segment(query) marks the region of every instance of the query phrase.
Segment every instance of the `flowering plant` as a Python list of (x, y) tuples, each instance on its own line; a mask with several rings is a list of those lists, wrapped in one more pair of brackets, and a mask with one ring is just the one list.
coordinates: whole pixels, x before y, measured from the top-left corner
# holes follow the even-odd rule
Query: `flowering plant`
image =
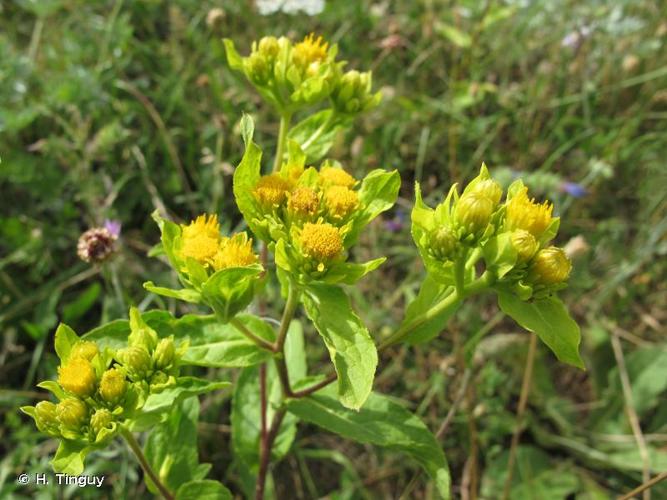
[[(550, 245), (560, 225), (550, 202), (536, 203), (519, 179), (504, 192), (485, 167), (460, 193), (456, 184), (434, 209), (423, 202), (420, 185), (416, 183), (411, 232), (426, 272), (418, 295), (407, 306), (403, 320), (395, 332), (381, 339), (371, 334), (354, 308), (346, 290), (386, 261), (381, 255), (367, 262), (356, 262), (351, 251), (367, 225), (394, 205), (401, 185), (398, 173), (377, 169), (358, 180), (334, 160), (324, 160), (336, 133), (351, 123), (355, 116), (378, 104), (380, 95), (371, 91), (371, 74), (345, 69), (345, 63), (337, 60), (337, 48), (311, 35), (296, 44), (285, 38), (266, 37), (253, 44), (250, 55), (242, 58), (228, 39), (225, 43), (230, 67), (242, 73), (282, 118), (272, 170), (262, 175), (262, 149), (253, 141), (254, 123), (246, 114), (239, 124), (246, 150), (234, 173), (232, 192), (249, 230), (223, 237), (217, 216), (203, 214), (186, 224), (177, 224), (157, 213), (153, 215), (161, 231), (160, 249), (179, 278), (182, 288), (174, 290), (149, 281), (143, 285), (149, 292), (208, 307), (212, 314), (175, 317), (165, 311), (140, 312), (132, 307), (129, 321), (115, 321), (79, 337), (64, 324), (57, 329), (54, 346), (61, 361), (57, 380), (39, 384), (60, 399), (57, 404), (46, 401), (22, 409), (34, 418), (39, 429), (61, 441), (52, 465), (58, 471), (81, 474), (86, 454), (107, 445), (116, 435), (125, 438), (146, 472), (149, 489), (168, 498), (191, 498), (193, 493), (231, 499), (231, 493), (219, 482), (205, 479), (209, 467), (198, 462), (196, 447), (197, 395), (231, 386), (229, 381), (215, 381), (179, 374), (187, 366), (237, 368), (241, 371), (233, 386), (231, 421), (235, 464), (251, 482), (241, 485), (247, 495), (263, 499), (270, 462), (288, 454), (299, 421), (309, 422), (345, 438), (405, 452), (427, 472), (442, 497), (449, 498), (450, 480), (444, 450), (422, 421), (390, 397), (372, 391), (379, 351), (401, 343), (425, 343), (438, 335), (463, 301), (482, 293), (496, 293), (501, 309), (538, 337), (563, 361), (583, 368), (578, 351), (580, 332), (555, 293), (565, 286), (572, 266), (562, 249)], [(330, 373), (309, 373), (305, 345), (316, 341), (303, 334), (306, 317), (327, 349), (333, 369)], [(275, 330), (266, 316), (267, 284), (276, 277), (285, 307)], [(325, 109), (310, 114), (292, 127), (292, 117), (324, 104)], [(143, 449), (132, 433), (151, 430)]]

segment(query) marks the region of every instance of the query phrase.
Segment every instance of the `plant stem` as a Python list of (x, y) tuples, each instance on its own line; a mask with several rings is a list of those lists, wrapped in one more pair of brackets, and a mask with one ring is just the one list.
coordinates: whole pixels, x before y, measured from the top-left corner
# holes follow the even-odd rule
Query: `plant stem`
[(281, 322), (275, 346), (275, 351), (279, 353), (283, 351), (286, 338), (289, 327), (298, 305), (298, 293), (291, 280), (288, 287), (288, 294), (286, 303), (281, 320)]
[(318, 128), (301, 146), (304, 151), (318, 139), (326, 129), (330, 127), (330, 126), (334, 121), (336, 114), (332, 109), (332, 113), (329, 116)]
[(139, 444), (131, 432), (123, 427), (120, 427), (120, 432), (137, 458), (143, 470), (150, 478), (153, 483), (157, 488), (165, 499), (170, 500), (175, 499), (174, 494), (170, 492), (168, 488), (162, 483), (157, 475), (148, 462)]
[(279, 130), (278, 140), (276, 149), (276, 153), (273, 166), (273, 172), (278, 172), (282, 164), (282, 158), (284, 153), (288, 130), (290, 125), (291, 117), (292, 116), (291, 112), (284, 112), (281, 116)]
[(381, 350), (400, 341), (412, 331), (435, 317), (449, 307), (471, 295), (478, 293), (486, 289), (491, 283), (493, 279), (491, 273), (485, 272), (479, 279), (469, 284), (467, 287), (463, 287), (462, 293), (457, 289), (447, 296), (421, 316), (417, 318), (412, 322), (400, 328), (381, 343), (378, 349)]
[(238, 329), (241, 333), (260, 347), (269, 351), (274, 352), (275, 348), (274, 344), (260, 337), (255, 334), (249, 329), (237, 318), (232, 318), (230, 322), (234, 327)]
[(618, 500), (630, 500), (635, 497), (639, 494), (644, 492), (648, 490), (653, 486), (666, 479), (667, 479), (667, 471), (665, 471), (639, 486), (630, 492), (618, 498)]
[(537, 344), (537, 335), (531, 332), (530, 340), (522, 384), (516, 419), (516, 426), (512, 438), (508, 461), (507, 477), (505, 483), (502, 499), (507, 500), (510, 494), (514, 465), (518, 443), (521, 432), (521, 424), (526, 408), (532, 379), (532, 375)]
[(260, 462), (255, 491), (255, 500), (263, 500), (264, 496), (265, 487), (272, 447), (279, 430), (286, 411), (285, 409), (279, 409), (275, 414), (269, 431), (260, 442)]

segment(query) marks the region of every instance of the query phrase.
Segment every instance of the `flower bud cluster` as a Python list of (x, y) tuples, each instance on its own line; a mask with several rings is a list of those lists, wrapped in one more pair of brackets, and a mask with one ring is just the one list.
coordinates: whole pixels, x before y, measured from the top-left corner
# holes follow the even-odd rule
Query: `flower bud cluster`
[[(552, 216), (553, 206), (550, 202), (539, 203), (528, 197), (528, 191), (521, 181), (515, 182), (508, 190), (507, 200), (501, 204), (502, 189), (483, 166), (479, 176), (470, 183), (459, 197), (455, 186), (445, 201), (434, 210), (424, 206), (419, 194), (417, 204), (423, 206), (413, 214), (413, 223), (416, 228), (416, 241), (427, 266), (437, 273), (438, 269), (450, 269), (457, 263), (471, 256), (477, 259), (484, 257), (486, 269), (497, 274), (498, 285), (510, 288), (525, 298), (549, 294), (565, 286), (571, 270), (571, 263), (562, 249), (548, 244), (556, 235), (559, 219)], [(452, 274), (443, 273), (444, 279)]]
[(230, 39), (225, 41), (229, 61), (233, 68), (242, 71), (263, 97), (283, 112), (293, 112), (301, 108), (329, 99), (334, 110), (338, 113), (348, 115), (360, 113), (378, 104), (380, 97), (379, 93), (373, 94), (371, 72), (344, 71), (345, 62), (336, 60), (337, 47), (329, 45), (321, 36), (317, 37), (311, 33), (302, 40), (295, 43), (285, 37), (266, 36), (253, 43), (248, 57), (240, 57)]
[(59, 398), (59, 402), (42, 401), (33, 407), (22, 407), (24, 411), (33, 417), (39, 430), (49, 435), (63, 439), (78, 441), (86, 445), (97, 446), (105, 443), (115, 435), (119, 425), (136, 416), (148, 396), (175, 382), (175, 377), (178, 373), (178, 360), (185, 350), (186, 345), (176, 346), (173, 337), (158, 339), (156, 332), (144, 322), (136, 309), (131, 309), (130, 331), (127, 346), (116, 351), (109, 349), (101, 350), (96, 342), (69, 337), (71, 344), (66, 352), (58, 351), (62, 361), (58, 369), (57, 383), (45, 382), (43, 386), (49, 389)]

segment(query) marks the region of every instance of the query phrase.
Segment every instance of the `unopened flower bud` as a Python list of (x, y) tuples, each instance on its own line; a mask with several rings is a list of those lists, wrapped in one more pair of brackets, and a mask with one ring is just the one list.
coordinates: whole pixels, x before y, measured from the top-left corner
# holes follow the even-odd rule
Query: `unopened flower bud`
[(455, 250), (458, 243), (458, 240), (453, 230), (448, 226), (442, 226), (433, 231), (430, 235), (429, 243), (434, 256), (439, 259), (446, 260), (450, 258)]
[(71, 398), (62, 400), (56, 407), (56, 412), (58, 421), (67, 428), (74, 429), (79, 429), (86, 421), (88, 414), (88, 409), (85, 403), (78, 399)]
[(266, 36), (261, 38), (258, 45), (258, 49), (261, 54), (267, 57), (272, 58), (276, 57), (280, 49), (278, 41), (276, 37), (270, 36)]
[(94, 393), (96, 384), (96, 374), (90, 361), (82, 357), (70, 357), (67, 363), (58, 368), (58, 380), (59, 384), (66, 390), (82, 398), (88, 397)]
[(533, 257), (539, 248), (539, 244), (533, 235), (529, 231), (518, 229), (511, 233), (511, 243), (517, 253), (519, 263), (520, 262), (527, 262)]
[(119, 370), (115, 368), (111, 368), (103, 373), (101, 378), (99, 392), (103, 400), (109, 403), (114, 404), (118, 402), (124, 395), (126, 391), (127, 385), (124, 374)]
[(57, 419), (56, 406), (54, 403), (47, 401), (40, 401), (35, 407), (35, 419), (38, 428), (43, 431), (48, 431), (54, 428), (57, 424)]
[(485, 179), (480, 181), (472, 188), (471, 192), (473, 192), (489, 199), (493, 202), (494, 206), (498, 204), (502, 195), (502, 189), (500, 185), (495, 181), (491, 179)]
[(572, 266), (570, 261), (563, 250), (557, 247), (549, 247), (539, 251), (535, 256), (531, 262), (528, 276), (530, 281), (537, 284), (550, 285), (561, 283), (568, 279)]
[(92, 416), (90, 420), (90, 425), (95, 435), (99, 434), (99, 432), (106, 428), (109, 428), (113, 420), (112, 414), (109, 410), (105, 409), (98, 409)]
[(161, 371), (158, 371), (153, 374), (150, 380), (150, 385), (159, 385), (166, 384), (169, 380), (169, 376), (165, 373)]
[(301, 219), (308, 219), (314, 217), (317, 212), (319, 205), (319, 199), (317, 194), (313, 189), (303, 186), (301, 187), (297, 187), (290, 195), (288, 203), (288, 211), (291, 216)]
[(261, 53), (252, 53), (245, 61), (245, 67), (248, 75), (252, 82), (258, 85), (264, 85), (269, 80), (270, 74), (270, 69), (266, 59)]
[(169, 366), (173, 363), (175, 355), (175, 346), (173, 340), (170, 338), (165, 338), (160, 340), (156, 348), (153, 356), (154, 356), (155, 365), (156, 369), (163, 369)]
[(130, 346), (117, 352), (117, 357), (122, 364), (126, 367), (130, 375), (134, 379), (145, 379), (151, 369), (151, 359), (149, 353), (145, 348), (136, 346)]
[(470, 192), (460, 198), (457, 203), (455, 211), (455, 217), (459, 224), (463, 227), (470, 233), (477, 233), (483, 231), (488, 224), (495, 207), (492, 200), (479, 194), (474, 192)]
[(90, 361), (99, 353), (98, 345), (94, 342), (84, 340), (76, 343), (71, 350), (70, 357), (80, 357)]

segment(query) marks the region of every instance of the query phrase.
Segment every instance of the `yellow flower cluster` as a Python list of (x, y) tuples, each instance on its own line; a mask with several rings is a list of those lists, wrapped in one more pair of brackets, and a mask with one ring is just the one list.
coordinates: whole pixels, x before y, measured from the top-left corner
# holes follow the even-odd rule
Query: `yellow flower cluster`
[[(185, 258), (191, 258), (203, 265), (211, 268), (215, 271), (233, 267), (242, 267), (257, 263), (258, 259), (252, 248), (252, 239), (248, 238), (247, 233), (239, 233), (229, 237), (221, 237), (217, 215), (200, 215), (188, 225), (182, 226), (180, 255)], [(267, 196), (275, 196), (276, 191), (264, 185), (260, 192)]]
[(317, 270), (321, 272), (325, 269), (325, 264), (339, 255), (343, 249), (343, 241), (339, 229), (328, 223), (319, 222), (317, 223), (306, 223), (301, 230), (300, 239), (300, 243), (303, 253), (317, 262)]
[(507, 202), (506, 217), (506, 228), (512, 230), (519, 229), (527, 231), (535, 237), (539, 239), (552, 221), (552, 217), (553, 205), (547, 201), (539, 204), (533, 199), (528, 199), (527, 188), (525, 186)]

